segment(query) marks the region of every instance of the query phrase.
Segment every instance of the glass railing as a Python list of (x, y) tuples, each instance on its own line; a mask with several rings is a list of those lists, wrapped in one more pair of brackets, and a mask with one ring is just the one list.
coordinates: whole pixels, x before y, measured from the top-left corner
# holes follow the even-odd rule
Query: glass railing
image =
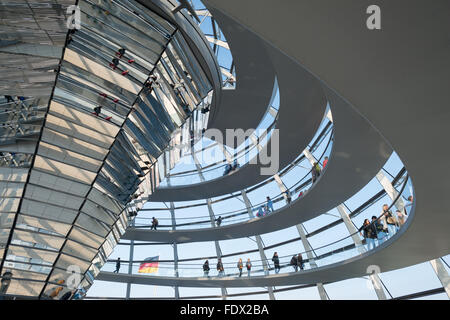
[[(234, 152), (229, 161), (231, 163), (238, 162), (238, 169), (248, 164), (259, 152), (259, 147), (264, 147), (270, 140), (272, 133), (276, 126), (278, 110), (274, 105), (279, 103), (278, 85), (276, 79), (275, 80), (273, 95), (271, 98), (270, 104), (260, 124), (254, 131), (251, 138), (247, 138)], [(227, 174), (225, 171), (228, 162), (225, 158), (214, 163), (200, 163), (201, 168), (200, 172), (196, 170), (188, 170), (169, 175), (165, 180), (161, 182), (160, 187), (169, 187), (169, 178), (170, 180), (170, 187), (177, 186), (183, 186), (208, 181), (219, 178)], [(201, 150), (193, 148), (192, 152), (201, 156), (203, 152), (212, 147), (209, 145)], [(221, 146), (216, 143), (214, 152), (222, 153)], [(188, 161), (193, 162), (192, 155), (188, 154)], [(227, 173), (231, 174), (237, 170), (234, 170)], [(204, 143), (202, 140), (198, 144)]]
[[(226, 159), (212, 164), (204, 165), (199, 173), (197, 170), (191, 170), (173, 174), (168, 177), (170, 180), (170, 186), (180, 186), (209, 181), (219, 178), (225, 175), (225, 168), (228, 163)], [(236, 160), (240, 168), (247, 164), (258, 153), (257, 146), (261, 146), (264, 147), (270, 138), (275, 126), (275, 121), (266, 129), (259, 129), (255, 131), (255, 135), (260, 142), (257, 144), (251, 143), (237, 153), (235, 153), (231, 159), (231, 164)], [(168, 187), (169, 185), (167, 178), (160, 185), (160, 187)], [(222, 152), (217, 144), (215, 152)], [(262, 132), (262, 134), (258, 135), (257, 132)], [(230, 171), (229, 174), (231, 174), (235, 171)]]
[[(255, 260), (251, 261), (252, 265), (250, 276), (263, 276), (269, 273), (286, 273), (295, 272), (295, 267), (290, 263), (293, 256), (300, 253), (303, 258), (303, 265), (298, 267), (298, 271), (313, 269), (317, 267), (321, 267), (344, 261), (348, 259), (360, 256), (374, 249), (369, 247), (359, 230), (356, 233), (350, 234), (328, 244), (314, 248), (310, 250), (305, 250), (288, 254), (278, 255), (279, 263), (276, 269), (272, 257), (263, 262), (263, 260)], [(196, 262), (192, 261), (187, 262), (179, 261), (177, 270), (174, 269), (174, 261), (162, 260), (158, 262), (158, 271), (147, 275), (154, 275), (166, 277), (204, 277), (203, 262)], [(412, 196), (413, 191), (411, 182), (406, 173), (400, 178), (396, 187), (398, 194), (390, 203), (388, 210), (393, 211), (399, 200), (405, 200)], [(222, 263), (225, 271), (223, 276), (230, 277), (236, 277), (240, 275), (237, 268), (237, 261), (239, 257), (234, 261), (230, 261), (231, 254), (222, 257)], [(217, 259), (209, 258), (210, 262), (210, 269), (209, 276), (219, 276), (216, 267), (216, 263)], [(134, 261), (132, 264), (132, 274), (139, 274), (138, 270), (140, 265), (143, 261)], [(114, 271), (115, 261), (109, 261), (105, 266), (104, 271)], [(366, 213), (373, 209), (374, 204), (365, 208), (363, 212), (358, 212), (358, 215)], [(247, 277), (248, 273), (245, 267), (246, 260), (243, 258), (243, 277)], [(400, 225), (396, 231), (388, 237), (388, 241), (405, 225)], [(377, 216), (377, 222), (382, 222), (383, 214)], [(376, 239), (375, 248), (381, 243)], [(389, 197), (385, 195), (380, 200), (385, 200)], [(355, 235), (359, 240), (356, 244), (354, 240)], [(277, 251), (272, 245), (271, 252)], [(196, 258), (197, 261), (208, 258), (203, 258)], [(122, 261), (122, 263), (128, 265), (128, 261)], [(412, 214), (411, 210), (408, 214)]]
[[(311, 169), (309, 169), (296, 183), (288, 187), (288, 193), (280, 191), (279, 194), (271, 195), (274, 211), (268, 214), (276, 214), (278, 210), (282, 210), (288, 203), (288, 194), (292, 202), (298, 200), (302, 195), (306, 194), (308, 189), (312, 186)], [(333, 128), (330, 122), (319, 137), (310, 152), (316, 157), (318, 163), (322, 163), (325, 156), (329, 157), (332, 149), (333, 132)], [(216, 219), (219, 215), (222, 219), (221, 226), (235, 224), (250, 220), (247, 208), (243, 205), (242, 207), (231, 211), (214, 211)], [(209, 228), (211, 227), (210, 215), (199, 216), (186, 218), (184, 222), (180, 222), (184, 218), (177, 218), (178, 223), (176, 225), (176, 229), (186, 229)], [(287, 174), (296, 166), (310, 166), (309, 161), (305, 156), (301, 155), (294, 163), (290, 169), (284, 170), (283, 174)], [(135, 221), (136, 228), (148, 228), (151, 224), (151, 218), (140, 217), (138, 216)], [(260, 202), (252, 204), (251, 210), (253, 215), (258, 219), (257, 215), (260, 208), (266, 205), (265, 195)], [(172, 229), (171, 218), (158, 218), (160, 223), (157, 229)], [(258, 188), (252, 190), (252, 192), (257, 192)], [(265, 186), (263, 182), (260, 187)], [(316, 151), (321, 151), (318, 155)], [(323, 144), (322, 148), (318, 147)]]

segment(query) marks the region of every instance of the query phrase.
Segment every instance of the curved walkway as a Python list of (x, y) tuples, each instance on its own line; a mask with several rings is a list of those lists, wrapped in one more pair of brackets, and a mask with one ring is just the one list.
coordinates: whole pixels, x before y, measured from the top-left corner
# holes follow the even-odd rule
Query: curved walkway
[[(450, 9), (448, 1), (421, 2), (417, 6), (405, 1), (403, 6), (392, 2), (384, 2), (383, 9), (392, 13), (383, 17), (384, 24), (392, 30), (380, 36), (365, 29), (361, 20), (363, 5), (358, 1), (339, 3), (332, 1), (312, 2), (298, 1), (288, 8), (273, 10), (274, 3), (267, 1), (258, 1), (259, 15), (252, 15), (250, 11), (255, 5), (253, 0), (244, 8), (235, 1), (222, 2), (214, 0), (205, 0), (217, 7), (224, 6), (237, 17), (247, 17), (243, 21), (287, 54), (300, 63), (307, 63), (306, 67), (331, 88), (327, 93), (329, 97), (343, 101), (334, 91), (344, 98), (389, 140), (405, 164), (413, 180), (416, 197), (413, 216), (409, 218), (404, 228), (389, 241), (361, 257), (292, 275), (278, 275), (249, 279), (196, 280), (183, 280), (177, 283), (183, 286), (256, 286), (337, 281), (366, 274), (367, 265), (379, 265), (383, 272), (409, 266), (446, 255), (450, 252), (448, 228), (450, 217), (446, 212), (446, 199), (449, 192), (448, 149), (429, 146), (447, 146), (448, 138), (443, 132), (450, 122), (450, 113), (445, 106), (450, 100), (450, 92), (446, 87), (450, 81), (450, 47), (443, 45), (447, 38), (450, 25), (447, 13)], [(309, 37), (309, 30), (322, 30), (321, 38), (333, 41), (317, 41), (317, 37)], [(330, 160), (329, 168), (315, 188), (317, 189), (328, 176), (337, 159)], [(324, 20), (320, 17), (339, 14), (341, 19)], [(154, 281), (148, 278), (132, 276), (132, 281)], [(407, 21), (422, 21), (427, 18), (428, 24), (412, 24)], [(398, 41), (397, 34), (414, 35)], [(267, 19), (273, 19), (279, 23), (268, 26)], [(333, 110), (337, 136), (338, 132), (338, 121)], [(404, 5), (408, 5), (408, 15), (404, 14)], [(340, 140), (336, 137), (334, 153)], [(430, 165), (436, 174), (430, 174)], [(438, 54), (434, 48), (441, 48)], [(376, 61), (382, 61), (381, 67)], [(160, 284), (168, 280), (161, 279)], [(347, 27), (341, 25), (346, 21)], [(297, 41), (292, 41), (294, 35)]]
[[(236, 87), (232, 89), (223, 88), (220, 103), (216, 104), (214, 113), (209, 115), (208, 128), (214, 128), (220, 130), (225, 137), (226, 129), (242, 128), (245, 132), (248, 129), (256, 129), (270, 105), (275, 82), (275, 73), (264, 46), (259, 38), (224, 15), (217, 11), (212, 11), (214, 18), (220, 26), (225, 26), (222, 30), (227, 40), (229, 46), (232, 53), (236, 71)], [(241, 45), (244, 41), (247, 45), (245, 46)], [(229, 147), (235, 147), (230, 144)]]
[[(173, 242), (186, 242), (231, 239), (267, 233), (289, 227), (308, 220), (330, 210), (349, 198), (366, 185), (377, 174), (389, 157), (392, 151), (385, 141), (373, 127), (352, 109), (350, 105), (329, 91), (328, 98), (334, 121), (334, 143), (327, 169), (323, 173), (319, 179), (301, 199), (297, 199), (274, 213), (262, 218), (255, 218), (242, 223), (215, 228), (208, 228), (188, 230), (153, 231), (136, 228), (128, 228), (123, 238), (144, 241)], [(286, 73), (286, 77), (280, 77), (280, 91), (291, 83), (289, 77), (296, 78), (299, 72), (306, 73), (299, 66), (272, 50), (272, 55), (279, 74)], [(282, 139), (280, 139), (280, 150), (282, 146)]]
[[(283, 168), (293, 161), (307, 145), (318, 129), (326, 108), (327, 101), (320, 85), (310, 74), (295, 64), (289, 63), (287, 59), (272, 62), (279, 65), (276, 71), (280, 94), (280, 109), (276, 127), (279, 129), (279, 168)], [(204, 182), (181, 186), (159, 188), (149, 197), (148, 201), (184, 201), (210, 198), (241, 190), (265, 180), (268, 176), (260, 174), (262, 166), (258, 159), (258, 164), (246, 164), (231, 174)], [(277, 151), (272, 147), (272, 138), (259, 154), (267, 154), (267, 150)], [(245, 109), (239, 113), (241, 117), (253, 117), (252, 109)], [(233, 52), (236, 62), (240, 57)], [(253, 85), (258, 89), (258, 83), (254, 80)], [(275, 59), (271, 56), (270, 60)]]
[[(352, 107), (383, 134), (404, 163), (415, 187), (416, 201), (416, 215), (398, 241), (368, 259), (368, 263), (379, 264), (384, 272), (400, 258), (404, 267), (444, 256), (450, 252), (450, 217), (447, 213), (447, 197), (450, 192), (448, 162), (449, 154), (447, 129), (450, 122), (450, 111), (447, 107), (450, 96), (450, 48), (448, 44), (450, 3), (445, 0), (428, 1), (424, 0), (383, 1), (382, 12), (390, 12), (382, 16), (382, 30), (368, 30), (365, 26), (365, 10), (372, 2), (355, 0), (343, 2), (328, 0), (318, 2), (306, 1), (296, 1), (288, 7), (281, 8), (275, 3), (267, 0), (247, 2), (244, 8), (239, 1), (205, 0), (205, 4), (220, 10), (271, 43), (299, 64), (305, 67), (335, 93), (351, 103)], [(351, 263), (345, 266), (357, 274), (363, 272), (360, 265)], [(320, 30), (320, 34), (311, 35), (310, 30)], [(257, 4), (258, 16), (251, 12)], [(267, 19), (278, 22), (269, 25)], [(335, 19), (322, 19), (331, 15)], [(403, 9), (408, 6), (407, 15)], [(318, 37), (325, 41), (317, 41)]]

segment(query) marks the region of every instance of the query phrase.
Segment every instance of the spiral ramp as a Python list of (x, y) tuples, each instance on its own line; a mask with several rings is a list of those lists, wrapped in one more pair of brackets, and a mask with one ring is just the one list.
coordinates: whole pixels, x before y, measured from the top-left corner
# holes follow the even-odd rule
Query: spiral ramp
[[(322, 299), (329, 298), (323, 285), (368, 275), (368, 266), (376, 266), (387, 272), (429, 261), (441, 283), (443, 292), (450, 292), (449, 276), (441, 259), (449, 253), (448, 216), (445, 212), (447, 185), (445, 129), (450, 117), (448, 110), (450, 74), (450, 48), (445, 44), (450, 26), (446, 14), (450, 8), (446, 1), (408, 1), (409, 12), (405, 16), (399, 3), (383, 2), (383, 29), (368, 31), (361, 13), (371, 4), (367, 1), (322, 2), (298, 1), (284, 7), (270, 1), (228, 1), (204, 0), (207, 14), (214, 18), (227, 40), (234, 64), (227, 75), (236, 74), (236, 86), (230, 89), (223, 85), (217, 50), (210, 47), (190, 11), (175, 11), (169, 1), (117, 1), (118, 8), (82, 1), (82, 14), (96, 19), (85, 21), (86, 31), (75, 32), (72, 42), (65, 42), (52, 93), (37, 98), (34, 90), (19, 92), (29, 100), (4, 104), (6, 108), (25, 110), (36, 118), (31, 124), (9, 114), (5, 122), (15, 121), (21, 125), (4, 131), (0, 146), (5, 164), (1, 167), (2, 199), (2, 252), (1, 273), (12, 272), (9, 295), (46, 298), (61, 285), (62, 272), (70, 265), (81, 265), (82, 286), (87, 290), (95, 280), (140, 285), (170, 286), (175, 288), (175, 298), (180, 298), (178, 288), (221, 288), (222, 299), (228, 296), (227, 288), (264, 287), (272, 300), (278, 286), (315, 285)], [(270, 108), (276, 86), (279, 93), (279, 105), (274, 123), (279, 140), (279, 171), (268, 176), (261, 174), (262, 164), (247, 163), (232, 173), (190, 184), (159, 187), (159, 183), (169, 178), (181, 157), (175, 145), (192, 138), (190, 131), (256, 128)], [(174, 270), (166, 275), (141, 275), (131, 269), (141, 262), (130, 254), (128, 273), (110, 273), (108, 257), (121, 239), (124, 246), (170, 244), (174, 249), (174, 259), (166, 262)], [(201, 269), (202, 260), (238, 256), (239, 252), (222, 254), (220, 241), (254, 237), (260, 259), (255, 261), (255, 276), (241, 277), (232, 271), (221, 277), (190, 272), (187, 261), (198, 261), (196, 268)], [(393, 236), (369, 250), (354, 224), (359, 215), (384, 199), (391, 210), (405, 210), (409, 195), (413, 196), (408, 208), (408, 219)], [(297, 228), (308, 268), (299, 272), (289, 271), (274, 274), (260, 236), (289, 228)], [(147, 202), (170, 204), (171, 222), (158, 230), (135, 225), (145, 210)], [(246, 196), (275, 181), (281, 191), (271, 196), (277, 204), (276, 210), (263, 217), (254, 217), (258, 206)], [(210, 215), (181, 227), (173, 215), (177, 203), (202, 200)], [(218, 225), (212, 204), (238, 197), (243, 201), (242, 214), (245, 218)], [(310, 171), (292, 187), (286, 187), (289, 169), (302, 164), (322, 163), (325, 153), (330, 158), (317, 181), (309, 181)], [(135, 62), (124, 76), (107, 69), (107, 58), (113, 56), (118, 44), (126, 43)], [(178, 259), (176, 246), (198, 242), (214, 242), (217, 255)], [(382, 185), (381, 191), (353, 211), (344, 204), (376, 179)], [(87, 112), (87, 107), (101, 102), (94, 95), (106, 90), (121, 102), (102, 101), (112, 118), (106, 120)], [(344, 225), (347, 232), (339, 239), (314, 248), (308, 240), (318, 234), (325, 236), (337, 224)], [(339, 212), (339, 219), (313, 232), (306, 232), (304, 225), (333, 211)], [(326, 145), (327, 141), (314, 138), (326, 123), (329, 140), (321, 156), (313, 155), (315, 142)], [(401, 159), (402, 167), (391, 180), (385, 173), (394, 153)], [(99, 40), (100, 33), (109, 44), (96, 54), (91, 51), (85, 39)], [(154, 34), (138, 45), (135, 36), (150, 25), (160, 32), (159, 38)], [(276, 142), (273, 133), (265, 146), (257, 146), (261, 154), (273, 149)], [(23, 45), (8, 49), (8, 60), (11, 52), (30, 49)], [(142, 59), (145, 50), (155, 56), (154, 62)], [(5, 94), (20, 95), (16, 88), (3, 88)], [(282, 257), (283, 270), (291, 269), (287, 261), (292, 255)], [(119, 42), (113, 27), (124, 26)], [(152, 74), (158, 75), (159, 80), (147, 87)], [(378, 299), (386, 299), (385, 293), (378, 288), (376, 292)], [(76, 87), (72, 96), (63, 93), (72, 85)], [(206, 103), (210, 109), (209, 116), (200, 111)], [(378, 275), (369, 275), (373, 283), (380, 282)], [(146, 14), (133, 16), (137, 8)], [(55, 188), (69, 182), (71, 186)], [(101, 21), (101, 28), (92, 21)]]

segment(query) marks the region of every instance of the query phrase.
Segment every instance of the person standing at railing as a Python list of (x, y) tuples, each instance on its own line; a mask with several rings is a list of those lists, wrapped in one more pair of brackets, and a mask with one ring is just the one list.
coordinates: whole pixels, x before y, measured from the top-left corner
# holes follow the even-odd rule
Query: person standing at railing
[[(359, 229), (360, 235), (364, 237), (365, 240), (367, 245), (367, 249), (370, 250), (375, 248), (375, 240), (377, 237), (377, 233), (374, 225), (367, 219), (365, 219), (363, 224)], [(363, 233), (360, 232), (363, 231)]]
[(158, 224), (159, 224), (157, 219), (154, 217), (152, 217), (152, 222), (150, 230), (157, 230), (157, 228)]
[(328, 158), (326, 155), (324, 158), (323, 164), (323, 168), (324, 170), (328, 162)]
[(273, 207), (273, 203), (269, 196), (266, 197), (267, 201), (267, 207), (269, 211), (270, 209), (270, 212), (273, 212), (274, 211)]
[(304, 263), (303, 258), (301, 253), (300, 252), (297, 256), (297, 266), (300, 267), (301, 270), (305, 269), (304, 268)]
[(275, 252), (272, 258), (272, 260), (274, 263), (274, 269), (276, 274), (278, 274), (280, 270), (280, 263), (279, 258), (277, 252)]
[(222, 222), (222, 218), (220, 215), (216, 220), (217, 227), (221, 227), (220, 226)]
[(250, 276), (252, 265), (250, 259), (249, 257), (246, 263), (246, 265), (248, 276), (249, 278)]
[(316, 162), (314, 162), (311, 172), (312, 176), (312, 183), (316, 183), (315, 182), (320, 175), (321, 170), (319, 164)]
[(209, 270), (210, 272), (209, 262), (207, 259), (203, 265), (204, 276), (207, 277), (209, 277)]
[(407, 198), (408, 202), (404, 207), (405, 215), (406, 217), (411, 211), (413, 203), (413, 196), (410, 196)]
[(237, 170), (239, 167), (240, 166), (238, 162), (237, 163), (237, 159), (235, 159), (233, 163), (232, 170), (233, 171)]
[(290, 203), (292, 198), (291, 197), (290, 191), (288, 190), (284, 191), (284, 192), (286, 196), (286, 201), (288, 205)]
[(220, 277), (224, 275), (224, 269), (223, 264), (221, 258), (219, 258), (217, 264), (217, 269), (219, 278)]
[(243, 276), (242, 275), (243, 265), (242, 259), (240, 258), (237, 264), (237, 267), (239, 271), (239, 277)]
[(264, 216), (264, 211), (263, 206), (260, 206), (256, 215), (258, 217), (260, 217)]
[(384, 204), (382, 208), (383, 210), (382, 215), (384, 215), (387, 225), (389, 234), (389, 237), (391, 237), (396, 233), (398, 225), (398, 223), (392, 213), (389, 209), (389, 206), (386, 204)]
[(387, 231), (385, 227), (382, 222), (378, 220), (376, 216), (372, 216), (372, 223), (375, 227), (375, 229), (377, 233), (378, 245), (381, 245), (386, 239), (387, 235)]
[(228, 163), (227, 165), (226, 163), (225, 169), (223, 175), (223, 176), (227, 175), (231, 172), (232, 168), (232, 165)]
[(295, 255), (291, 258), (290, 265), (292, 265), (296, 273), (298, 270), (298, 260), (296, 255)]

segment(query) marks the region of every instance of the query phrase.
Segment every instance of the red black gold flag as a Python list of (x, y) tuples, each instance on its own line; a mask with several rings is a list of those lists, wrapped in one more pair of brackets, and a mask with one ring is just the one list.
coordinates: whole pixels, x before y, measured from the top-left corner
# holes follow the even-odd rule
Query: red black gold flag
[(139, 268), (138, 273), (154, 273), (158, 272), (159, 256), (153, 256), (155, 257), (151, 257), (144, 259), (144, 260), (143, 264), (142, 262)]

